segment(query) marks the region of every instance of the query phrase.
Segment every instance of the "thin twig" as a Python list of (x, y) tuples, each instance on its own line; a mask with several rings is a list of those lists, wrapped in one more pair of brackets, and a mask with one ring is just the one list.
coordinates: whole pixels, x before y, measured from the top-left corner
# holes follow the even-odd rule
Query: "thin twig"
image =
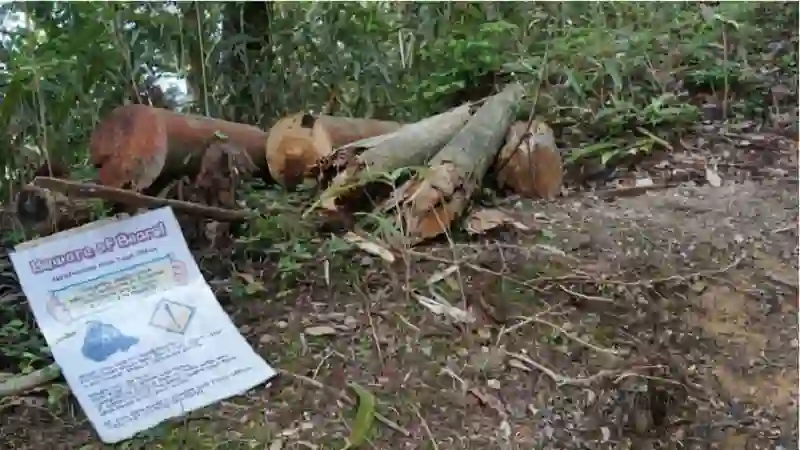
[(655, 283), (662, 283), (670, 281), (684, 281), (692, 277), (712, 276), (724, 273), (739, 265), (744, 259), (744, 257), (739, 257), (728, 265), (718, 269), (699, 271), (684, 275), (674, 275), (667, 277), (630, 282), (610, 280), (597, 281), (600, 283), (628, 286), (643, 285), (651, 285)]
[(614, 300), (606, 297), (598, 296), (593, 296), (577, 292), (574, 291), (562, 285), (558, 285), (559, 289), (568, 294), (584, 300), (598, 301), (610, 303), (615, 303)]
[(420, 421), (421, 424), (427, 435), (433, 449), (433, 450), (437, 450), (439, 449), (438, 445), (428, 424), (426, 420), (422, 416), (418, 407), (412, 404), (410, 406)]
[[(615, 382), (621, 381), (623, 379), (632, 376), (643, 376), (631, 370), (626, 371), (612, 370), (605, 369), (586, 377), (581, 377), (571, 378), (557, 373), (551, 369), (523, 354), (514, 352), (510, 352), (503, 350), (505, 354), (522, 362), (540, 371), (547, 376), (559, 387), (564, 386), (587, 387), (594, 383), (606, 378), (616, 377)], [(673, 384), (682, 385), (674, 380), (669, 380), (658, 377), (648, 377)], [(659, 366), (645, 366), (634, 369), (641, 369), (649, 367), (661, 367)]]
[(556, 330), (568, 338), (573, 340), (586, 347), (599, 352), (619, 357), (619, 352), (611, 349), (600, 347), (585, 340), (572, 333), (568, 332), (564, 328), (553, 323), (535, 316), (531, 317), (519, 318), (524, 320), (513, 327), (511, 327), (505, 332), (509, 332), (524, 325), (531, 323), (536, 323), (550, 327)]
[[(346, 393), (325, 385), (318, 381), (305, 376), (293, 373), (285, 370), (279, 369), (279, 373), (309, 385), (323, 391), (329, 392), (344, 402), (351, 406), (355, 406), (357, 402), (349, 397)], [(410, 437), (410, 432), (393, 421), (376, 412), (374, 418), (389, 428), (402, 434), (406, 437)]]

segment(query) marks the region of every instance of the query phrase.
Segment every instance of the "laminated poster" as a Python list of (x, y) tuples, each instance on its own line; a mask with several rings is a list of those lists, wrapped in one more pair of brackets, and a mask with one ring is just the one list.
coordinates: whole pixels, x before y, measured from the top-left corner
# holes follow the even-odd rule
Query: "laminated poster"
[(17, 246), (11, 259), (39, 326), (72, 391), (103, 441), (113, 443), (129, 438), (166, 420), (244, 392), (272, 378), (276, 372), (247, 343), (222, 308), (196, 265), (171, 208), (165, 207), (132, 217), (95, 223)]

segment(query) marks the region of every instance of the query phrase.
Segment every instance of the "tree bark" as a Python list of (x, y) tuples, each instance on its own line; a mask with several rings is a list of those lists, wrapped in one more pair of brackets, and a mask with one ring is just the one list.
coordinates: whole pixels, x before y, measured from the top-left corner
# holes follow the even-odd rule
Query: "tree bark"
[(383, 201), (392, 191), (397, 180), (392, 180), (390, 174), (399, 168), (412, 168), (424, 165), (438, 151), (467, 123), (476, 108), (472, 105), (464, 105), (443, 113), (405, 126), (397, 131), (357, 141), (339, 148), (315, 167), (314, 172), (318, 174), (321, 183), (326, 189), (320, 196), (321, 206), (327, 210), (351, 213), (369, 208), (375, 202)]
[(15, 209), (17, 217), (20, 223), (26, 230), (31, 231), (40, 236), (45, 236), (89, 222), (96, 218), (96, 209), (90, 202), (71, 199), (64, 195), (35, 185), (30, 184), (23, 187), (15, 197)]
[(411, 244), (437, 236), (447, 231), (451, 223), (465, 211), (469, 200), (493, 162), (513, 117), (515, 108), (525, 92), (522, 86), (516, 83), (506, 87), (498, 94), (490, 98), (486, 102), (457, 134), (428, 163), (429, 170), (407, 182), (396, 191), (394, 196), (382, 206), (383, 210), (396, 208), (401, 221), (401, 225)]
[(255, 127), (196, 115), (182, 114), (143, 105), (125, 105), (117, 108), (98, 124), (93, 131), (90, 140), (91, 161), (99, 170), (99, 180), (101, 184), (112, 187), (128, 187), (136, 191), (150, 187), (158, 177), (193, 176), (199, 170), (200, 160), (209, 144), (220, 134), (224, 135), (230, 143), (244, 150), (255, 164), (260, 164), (262, 173), (266, 171), (263, 154), (267, 133)]

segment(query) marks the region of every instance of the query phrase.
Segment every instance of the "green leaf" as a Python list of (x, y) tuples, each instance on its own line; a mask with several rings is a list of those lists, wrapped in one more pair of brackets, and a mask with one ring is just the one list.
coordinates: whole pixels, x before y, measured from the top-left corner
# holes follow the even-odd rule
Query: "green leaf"
[(600, 163), (605, 166), (611, 158), (615, 156), (618, 152), (617, 150), (612, 150), (614, 151), (610, 151), (602, 153)]
[(355, 421), (352, 428), (346, 444), (342, 450), (355, 449), (364, 443), (375, 419), (375, 397), (368, 391), (362, 387), (351, 382), (349, 386), (357, 395), (358, 408)]

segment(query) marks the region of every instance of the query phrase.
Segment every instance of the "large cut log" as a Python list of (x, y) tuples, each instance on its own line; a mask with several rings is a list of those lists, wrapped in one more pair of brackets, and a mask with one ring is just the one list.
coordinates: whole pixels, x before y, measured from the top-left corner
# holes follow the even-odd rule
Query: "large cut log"
[(330, 154), (334, 148), (362, 139), (393, 132), (402, 127), (400, 123), (376, 120), (328, 116), (316, 116), (300, 112), (280, 119), (270, 130), (266, 145), (266, 160), (271, 176), (278, 182), (290, 188), (294, 187), (310, 177), (310, 172), (320, 159)]
[(268, 134), (256, 127), (202, 116), (176, 113), (168, 110), (137, 104), (119, 106), (96, 125), (90, 140), (91, 161), (99, 170), (99, 180), (101, 184), (112, 187), (124, 187), (139, 191), (151, 186), (156, 179), (162, 176), (183, 175), (194, 175), (199, 169), (200, 161), (205, 150), (216, 136), (224, 135), (231, 144), (241, 148), (258, 164), (263, 164), (263, 149)]
[(551, 128), (544, 122), (533, 120), (528, 127), (528, 122), (517, 122), (510, 127), (506, 136), (505, 143), (497, 156), (495, 163), (495, 173), (497, 181), (499, 187), (509, 189), (521, 196), (532, 199), (541, 199), (552, 200), (560, 193), (563, 177), (563, 162)]
[(312, 172), (319, 175), (320, 183), (327, 188), (320, 196), (320, 205), (326, 210), (350, 213), (363, 210), (385, 200), (391, 193), (397, 180), (391, 179), (390, 174), (401, 168), (413, 168), (425, 165), (431, 157), (443, 147), (465, 125), (477, 108), (471, 105), (464, 105), (446, 112), (403, 127), (391, 133), (360, 140), (338, 148), (330, 155), (319, 162)]
[(473, 193), (479, 186), (484, 176), (493, 162), (515, 113), (516, 106), (525, 93), (521, 85), (515, 83), (506, 87), (498, 94), (490, 98), (486, 102), (457, 134), (429, 162), (428, 169), (402, 185), (384, 205), (383, 210), (396, 208), (400, 223), (411, 244), (437, 236), (447, 231), (451, 223), (464, 212)]

